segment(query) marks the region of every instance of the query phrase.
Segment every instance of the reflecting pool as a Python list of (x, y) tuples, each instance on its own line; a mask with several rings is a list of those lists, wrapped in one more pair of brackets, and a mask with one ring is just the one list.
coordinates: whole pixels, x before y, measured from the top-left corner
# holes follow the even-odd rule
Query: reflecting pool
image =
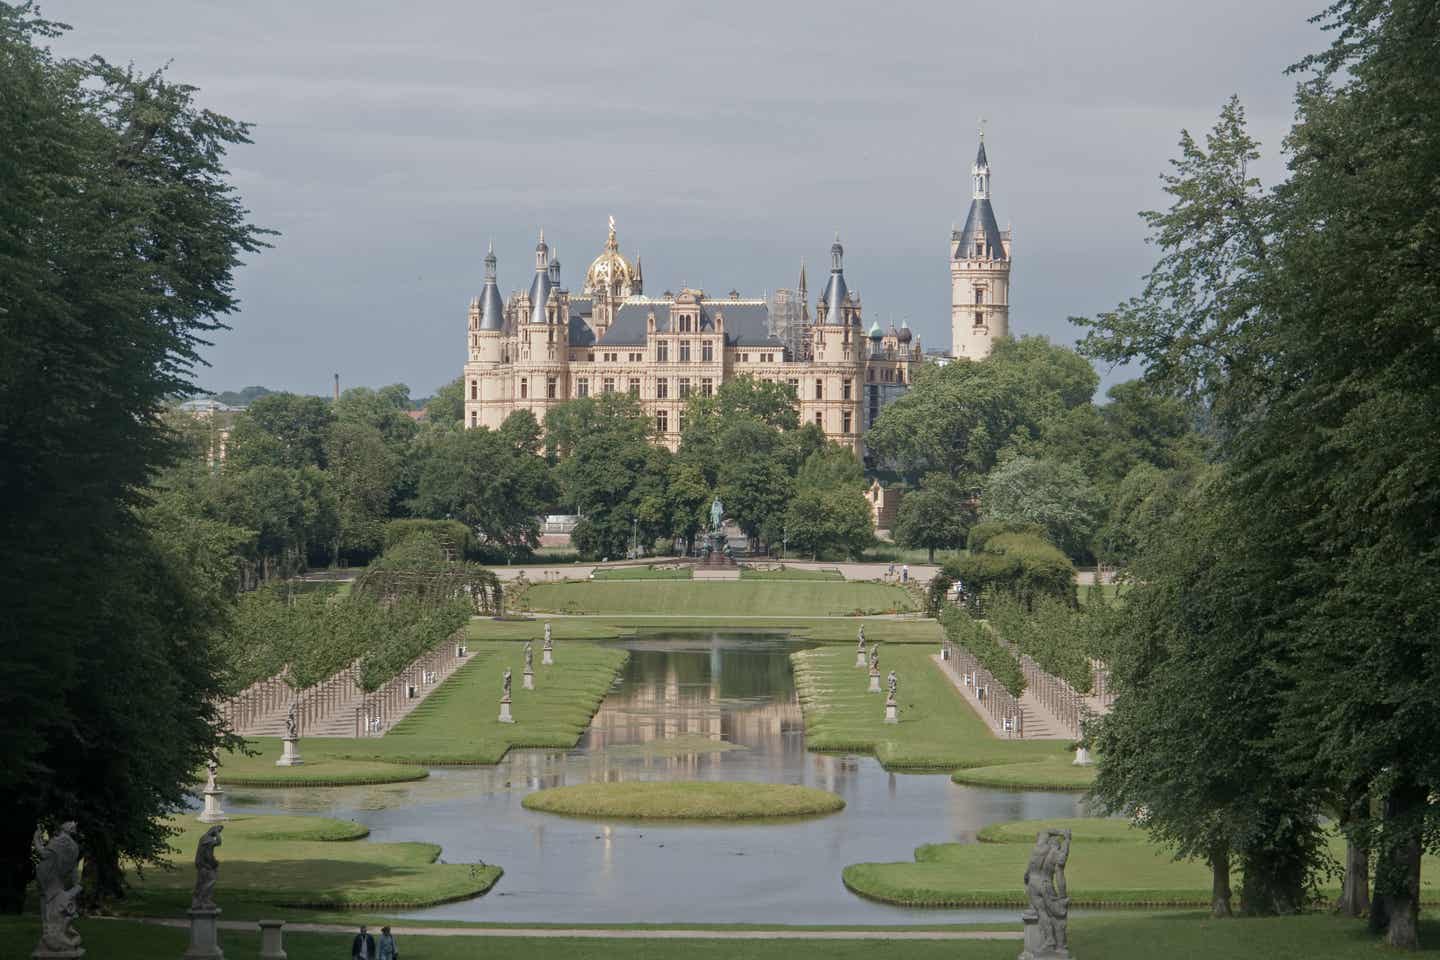
[[(1082, 815), (1081, 801), (1075, 794), (1003, 791), (958, 786), (943, 775), (888, 774), (872, 757), (809, 754), (787, 654), (804, 646), (772, 634), (718, 632), (639, 635), (617, 642), (631, 657), (580, 743), (572, 751), (516, 750), (495, 767), (433, 769), (429, 780), (406, 784), (315, 790), (249, 791), (232, 799), (231, 809), (316, 814), (356, 820), (370, 826), (373, 840), (439, 842), (446, 861), (499, 863), (506, 875), (486, 897), (405, 914), (417, 918), (504, 922), (941, 923), (1015, 919), (1016, 911), (908, 909), (870, 902), (847, 892), (840, 880), (842, 867), (858, 861), (909, 860), (915, 847), (928, 842), (971, 841), (986, 824), (1017, 819)], [(589, 821), (531, 812), (520, 807), (523, 796), (537, 789), (601, 780), (744, 780), (807, 785), (839, 793), (848, 805), (840, 813), (799, 821), (707, 825)]]

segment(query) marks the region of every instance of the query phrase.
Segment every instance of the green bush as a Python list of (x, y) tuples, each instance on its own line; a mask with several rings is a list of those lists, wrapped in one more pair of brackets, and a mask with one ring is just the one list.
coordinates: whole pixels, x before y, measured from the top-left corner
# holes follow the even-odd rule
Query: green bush
[(1038, 598), (1048, 596), (1073, 607), (1077, 605), (1073, 564), (1059, 549), (1033, 534), (1009, 532), (991, 536), (984, 541), (984, 549), (966, 556), (949, 558), (942, 567), (941, 573), (952, 580), (963, 581), (967, 595), (980, 597), (987, 593), (1009, 594), (1029, 609)]
[(967, 540), (967, 548), (973, 552), (981, 551), (992, 538), (1005, 534), (1017, 533), (1031, 535), (1042, 539), (1046, 536), (1044, 527), (1038, 524), (1015, 521), (987, 521), (976, 524), (970, 529)]
[(426, 535), (452, 552), (452, 556), (457, 559), (470, 555), (475, 547), (472, 531), (462, 522), (453, 520), (399, 519), (386, 522), (382, 535), (383, 551), (388, 552), (401, 543), (417, 535)]

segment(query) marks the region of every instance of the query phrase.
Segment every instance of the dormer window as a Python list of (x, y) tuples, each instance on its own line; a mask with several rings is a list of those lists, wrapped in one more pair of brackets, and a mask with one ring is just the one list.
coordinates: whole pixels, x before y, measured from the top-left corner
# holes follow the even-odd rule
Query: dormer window
[(983, 259), (984, 255), (984, 245), (983, 241), (977, 241), (975, 247), (975, 259)]

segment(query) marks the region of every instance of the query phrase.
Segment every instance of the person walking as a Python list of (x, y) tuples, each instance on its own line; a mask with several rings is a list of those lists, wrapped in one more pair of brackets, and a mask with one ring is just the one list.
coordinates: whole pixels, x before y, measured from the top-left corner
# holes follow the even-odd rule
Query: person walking
[(352, 960), (378, 960), (375, 940), (367, 931), (367, 927), (362, 924), (352, 942)]
[(378, 945), (379, 949), (378, 960), (399, 960), (399, 955), (397, 947), (389, 926), (383, 926)]

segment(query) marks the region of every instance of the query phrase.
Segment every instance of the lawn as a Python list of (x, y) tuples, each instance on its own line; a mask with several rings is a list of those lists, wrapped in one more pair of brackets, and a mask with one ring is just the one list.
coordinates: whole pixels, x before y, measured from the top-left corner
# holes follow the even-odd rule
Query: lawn
[[(352, 822), (310, 817), (241, 815), (225, 822), (219, 851), (222, 904), (227, 918), (268, 916), (278, 909), (408, 909), (470, 898), (488, 891), (503, 873), (497, 866), (436, 863), (441, 848), (427, 843), (374, 843), (363, 840), (369, 830)], [(177, 869), (147, 869), (142, 876), (130, 875), (132, 892), (122, 906), (129, 913), (181, 913), (189, 902), (195, 875), (190, 863), (198, 838), (210, 825), (196, 822), (192, 814), (173, 818), (172, 825), (184, 831), (172, 841), (176, 848), (169, 862)]]
[(537, 811), (602, 819), (687, 820), (717, 821), (800, 817), (831, 813), (844, 808), (844, 801), (833, 793), (803, 786), (729, 781), (681, 781), (659, 782), (634, 781), (581, 784), (540, 790), (527, 795), (521, 803), (525, 808)]
[[(346, 769), (346, 761), (379, 762), (377, 769), (382, 773), (392, 765), (497, 764), (511, 747), (569, 748), (577, 742), (629, 654), (590, 643), (568, 644), (557, 641), (554, 666), (542, 666), (536, 650), (536, 690), (522, 690), (523, 642), (505, 641), (475, 646), (469, 660), (392, 730), (380, 738), (307, 738), (300, 743), (305, 766), (283, 768), (272, 765), (281, 748), (273, 737), (250, 741), (262, 754), (261, 759), (229, 755), (221, 766), (220, 781), (255, 786), (307, 784), (319, 769)], [(513, 725), (498, 722), (503, 669), (512, 669)]]
[[(914, 862), (853, 864), (843, 870), (843, 881), (850, 890), (872, 899), (912, 906), (1025, 906), (1025, 895), (1020, 883), (1037, 831), (1047, 826), (1072, 829), (1075, 835), (1065, 875), (1073, 907), (1123, 906), (1142, 907), (1209, 906), (1211, 894), (1211, 873), (1203, 863), (1174, 861), (1163, 849), (1150, 843), (1144, 831), (1130, 826), (1125, 820), (1082, 819), (1023, 821), (985, 827), (977, 844), (926, 844), (914, 850)], [(1422, 872), (1422, 898), (1427, 904), (1440, 902), (1435, 877), (1440, 868), (1440, 858), (1427, 857)], [(1343, 852), (1343, 841), (1336, 837), (1330, 853), (1338, 858)], [(1330, 899), (1339, 894), (1338, 882), (1321, 890)]]
[(553, 638), (557, 644), (570, 640), (601, 640), (614, 639), (641, 631), (712, 630), (730, 633), (758, 632), (790, 634), (794, 639), (830, 643), (854, 643), (860, 626), (864, 627), (867, 639), (885, 643), (929, 644), (938, 652), (944, 634), (936, 621), (928, 619), (855, 618), (817, 619), (778, 617), (737, 620), (732, 616), (659, 617), (655, 616), (554, 617), (545, 619), (515, 620), (472, 619), (467, 627), (467, 637), (473, 641), (542, 639), (546, 621), (551, 624)]
[(533, 583), (526, 591), (524, 599), (531, 609), (573, 613), (638, 615), (647, 613), (715, 616), (736, 615), (842, 616), (860, 613), (880, 613), (915, 610), (915, 601), (907, 592), (895, 586), (874, 582), (764, 581), (677, 582), (679, 581), (569, 581)]
[(591, 578), (596, 581), (663, 580), (691, 580), (692, 570), (688, 567), (625, 566), (621, 567), (595, 569)]
[(839, 569), (811, 569), (782, 566), (771, 569), (756, 569), (748, 566), (741, 568), (741, 580), (781, 580), (804, 581), (842, 581), (846, 579)]
[[(1216, 960), (1273, 960), (1298, 956), (1311, 960), (1357, 960), (1381, 955), (1364, 922), (1319, 914), (1280, 918), (1212, 920), (1202, 913), (1120, 913), (1074, 919), (1070, 925), (1070, 951), (1082, 960)], [(1015, 960), (1019, 941), (888, 941), (884, 930), (871, 939), (844, 940), (610, 939), (569, 937), (550, 938), (411, 936), (397, 924), (397, 943), (403, 956), (439, 960), (469, 960), (482, 955), (517, 960), (659, 960), (680, 955), (692, 960)], [(106, 960), (153, 960), (158, 957), (180, 957), (188, 943), (185, 930), (144, 925), (132, 921), (82, 920), (78, 925), (89, 955)], [(331, 933), (285, 932), (284, 945), (290, 960), (331, 960), (348, 955), (352, 932)], [(0, 918), (0, 938), (27, 951), (38, 936), (38, 921), (27, 916)], [(223, 931), (221, 946), (233, 958), (258, 955), (258, 934)], [(1422, 956), (1440, 956), (1440, 922), (1428, 914), (1421, 923)]]
[(996, 739), (930, 657), (934, 650), (916, 645), (880, 645), (880, 670), (886, 675), (892, 668), (898, 672), (899, 724), (884, 724), (883, 695), (867, 693), (868, 671), (855, 666), (854, 647), (821, 647), (790, 655), (805, 721), (808, 749), (826, 751), (872, 752), (886, 768), (945, 770), (1016, 763), (1034, 766), (1068, 763), (1067, 743), (1056, 741), (1017, 741)]

